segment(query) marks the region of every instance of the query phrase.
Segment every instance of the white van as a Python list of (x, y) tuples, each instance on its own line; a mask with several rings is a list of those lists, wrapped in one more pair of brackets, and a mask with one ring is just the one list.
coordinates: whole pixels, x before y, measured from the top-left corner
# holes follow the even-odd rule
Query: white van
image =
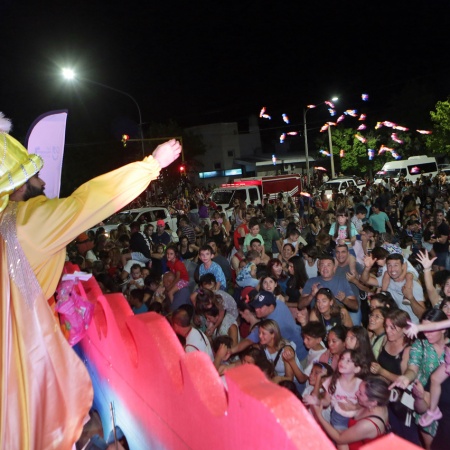
[(385, 163), (381, 171), (377, 172), (375, 176), (374, 183), (378, 184), (384, 179), (390, 179), (392, 178), (397, 182), (402, 175), (406, 180), (414, 182), (419, 179), (421, 175), (427, 176), (432, 175), (432, 177), (436, 176), (438, 172), (437, 162), (435, 157), (429, 157), (425, 155), (420, 155), (418, 156), (412, 156), (405, 160), (398, 160)]

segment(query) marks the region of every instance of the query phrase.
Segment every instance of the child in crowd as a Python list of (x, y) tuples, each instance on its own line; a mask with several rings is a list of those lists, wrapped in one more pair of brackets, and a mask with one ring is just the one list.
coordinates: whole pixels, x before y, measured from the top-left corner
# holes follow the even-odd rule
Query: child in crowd
[[(325, 394), (321, 402), (324, 407), (331, 405), (330, 423), (336, 430), (344, 430), (348, 428), (348, 422), (350, 418), (354, 417), (359, 407), (356, 394), (362, 381), (362, 377), (366, 376), (369, 372), (369, 368), (363, 362), (356, 351), (352, 350), (345, 350), (341, 355), (337, 368), (332, 377), (326, 380), (323, 384)], [(319, 404), (319, 398), (309, 399), (308, 405)]]
[(236, 283), (238, 286), (243, 288), (249, 286), (254, 287), (258, 287), (259, 281), (256, 277), (257, 266), (260, 262), (261, 258), (259, 254), (256, 250), (252, 250), (247, 253), (246, 259), (246, 263), (245, 267), (241, 269), (237, 275), (236, 279)]
[(363, 222), (367, 215), (367, 210), (364, 205), (358, 205), (356, 208), (355, 213), (351, 219), (351, 222), (354, 226), (357, 232), (357, 239), (359, 238), (360, 240), (360, 235), (363, 229)]
[(199, 267), (199, 276), (201, 277), (207, 273), (211, 273), (215, 276), (216, 280), (216, 285), (214, 290), (221, 290), (226, 291), (227, 284), (225, 276), (220, 266), (212, 260), (214, 254), (213, 250), (210, 245), (204, 244), (199, 250), (199, 259), (203, 262)]
[(283, 246), (287, 243), (292, 244), (294, 248), (294, 255), (298, 254), (300, 248), (307, 245), (307, 242), (301, 237), (300, 232), (297, 228), (293, 228), (288, 232), (288, 236), (287, 238), (283, 240)]
[(333, 223), (330, 228), (329, 234), (337, 244), (344, 244), (348, 246), (349, 252), (351, 255), (356, 256), (356, 255), (353, 249), (353, 245), (356, 240), (356, 237), (358, 233), (354, 225), (351, 221), (348, 215), (347, 209), (343, 207), (337, 209), (336, 214), (336, 222)]
[(189, 285), (189, 276), (186, 267), (182, 261), (178, 257), (178, 250), (173, 246), (168, 246), (166, 250), (167, 266), (169, 269), (175, 276), (173, 283), (170, 286), (166, 287), (166, 293), (172, 303), (174, 294), (181, 289)]
[(220, 335), (215, 337), (212, 343), (212, 347), (214, 355), (214, 365), (220, 374), (222, 375), (226, 368), (230, 363), (230, 357), (232, 356), (231, 349), (233, 345), (232, 339), (228, 336)]
[(130, 278), (124, 286), (124, 293), (127, 295), (132, 291), (136, 289), (140, 289), (140, 290), (144, 289), (144, 279), (142, 276), (141, 266), (138, 264), (133, 264), (130, 269)]
[[(322, 400), (324, 396), (323, 381), (333, 375), (333, 371), (332, 367), (328, 364), (317, 361), (313, 363), (313, 364), (309, 378), (302, 396), (305, 404), (314, 404), (316, 399)], [(330, 423), (330, 414), (331, 408), (327, 407), (322, 410), (322, 414), (325, 419)]]
[(327, 332), (325, 326), (319, 322), (310, 322), (302, 327), (302, 332), (304, 344), (308, 351), (308, 355), (306, 359), (302, 361), (304, 369), (303, 372), (308, 376), (310, 375), (314, 364), (326, 350), (324, 342)]
[(131, 308), (135, 315), (143, 313), (150, 311), (149, 310), (147, 306), (144, 302), (144, 291), (140, 289), (135, 289), (131, 291), (130, 292), (128, 298), (129, 303), (131, 307)]
[(259, 239), (264, 250), (264, 241), (262, 237), (259, 233), (260, 229), (258, 219), (254, 218), (252, 218), (249, 223), (249, 233), (245, 235), (244, 244), (244, 251), (250, 251), (251, 249), (250, 242), (255, 238)]

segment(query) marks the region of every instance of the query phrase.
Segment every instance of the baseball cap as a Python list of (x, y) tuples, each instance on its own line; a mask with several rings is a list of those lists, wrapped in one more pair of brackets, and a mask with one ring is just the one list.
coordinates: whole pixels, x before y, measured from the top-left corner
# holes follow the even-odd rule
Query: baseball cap
[(158, 220), (157, 222), (157, 226), (165, 226), (165, 224), (164, 220)]
[(261, 290), (258, 294), (250, 304), (254, 309), (260, 308), (264, 306), (276, 305), (276, 298), (273, 293), (267, 291)]

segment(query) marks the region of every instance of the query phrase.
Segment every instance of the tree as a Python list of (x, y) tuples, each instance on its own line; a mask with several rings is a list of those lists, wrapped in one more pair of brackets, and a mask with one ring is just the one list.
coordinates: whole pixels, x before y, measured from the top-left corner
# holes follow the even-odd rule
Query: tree
[(450, 152), (450, 97), (445, 101), (439, 101), (436, 105), (436, 111), (431, 111), (430, 114), (433, 125), (433, 134), (427, 137), (427, 149), (432, 153), (437, 153)]

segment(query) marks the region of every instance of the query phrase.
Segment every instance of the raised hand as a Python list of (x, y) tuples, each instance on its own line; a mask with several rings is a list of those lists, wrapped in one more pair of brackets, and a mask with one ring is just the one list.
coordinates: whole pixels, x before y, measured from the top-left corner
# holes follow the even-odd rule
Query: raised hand
[(408, 328), (404, 329), (404, 333), (408, 338), (412, 339), (416, 338), (419, 331), (418, 325), (408, 321)]
[(377, 260), (378, 259), (374, 258), (370, 255), (365, 255), (364, 258), (364, 266), (369, 269), (373, 267), (373, 266)]
[(161, 168), (165, 168), (178, 158), (181, 152), (182, 148), (180, 142), (172, 138), (171, 140), (159, 145), (152, 154), (155, 159), (159, 162)]
[(420, 263), (424, 269), (431, 269), (432, 267), (433, 262), (438, 258), (436, 257), (435, 257), (431, 259), (430, 260), (428, 252), (426, 249), (425, 252), (421, 251), (419, 251), (418, 256), (417, 254), (416, 258)]

